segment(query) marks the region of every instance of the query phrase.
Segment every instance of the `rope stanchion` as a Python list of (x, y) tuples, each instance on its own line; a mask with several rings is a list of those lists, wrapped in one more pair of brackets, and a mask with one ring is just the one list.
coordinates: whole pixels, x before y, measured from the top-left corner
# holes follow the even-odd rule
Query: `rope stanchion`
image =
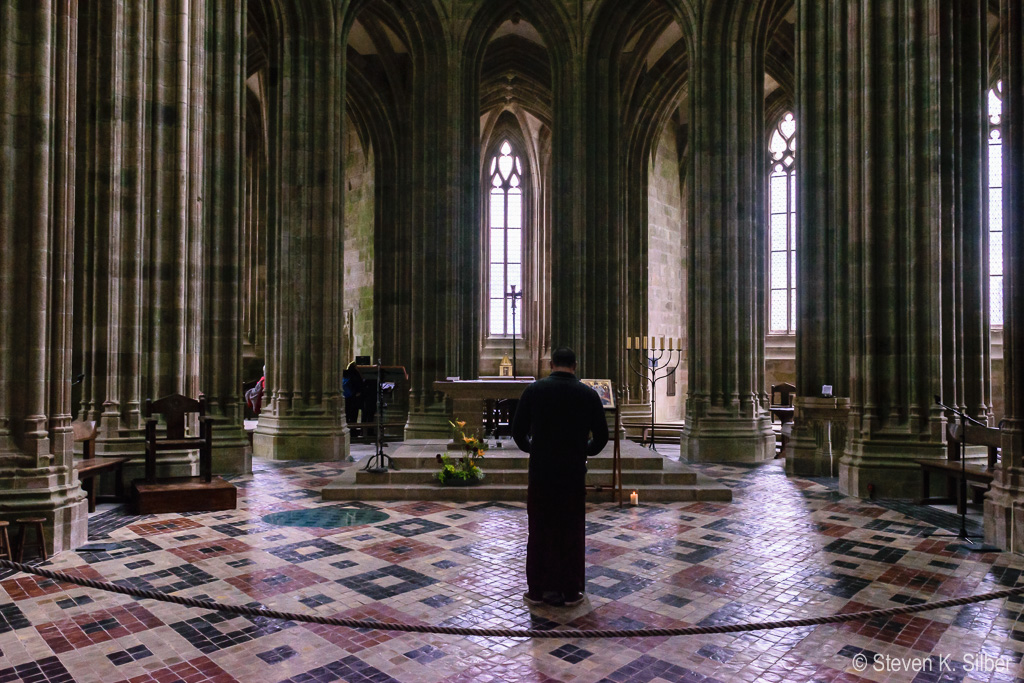
[(184, 597), (92, 580), (1, 559), (0, 567), (19, 571), (57, 581), (138, 598), (149, 599), (191, 607), (245, 616), (259, 617), (348, 628), (463, 636), (579, 639), (600, 638), (666, 637), (731, 633), (832, 624), (910, 614), (1001, 599), (1024, 594), (1024, 585), (975, 596), (969, 596), (919, 604), (818, 617), (742, 624), (669, 628), (610, 629), (549, 629), (466, 628), (395, 623), (291, 613), (264, 608), (224, 604), (213, 601)]

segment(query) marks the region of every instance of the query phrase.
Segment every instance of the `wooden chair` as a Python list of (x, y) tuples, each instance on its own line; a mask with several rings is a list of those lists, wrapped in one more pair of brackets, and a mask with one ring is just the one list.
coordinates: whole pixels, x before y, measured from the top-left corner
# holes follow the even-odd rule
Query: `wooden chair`
[(781, 383), (771, 386), (771, 394), (770, 409), (773, 422), (777, 416), (781, 424), (793, 421), (794, 403), (796, 388), (793, 384), (785, 383)]
[[(156, 465), (157, 453), (161, 451), (198, 449), (200, 456), (200, 476), (205, 483), (210, 483), (212, 476), (212, 433), (211, 424), (206, 415), (206, 399), (202, 393), (197, 401), (177, 393), (154, 401), (147, 398), (144, 408), (146, 441), (145, 483), (156, 483)], [(199, 413), (199, 435), (194, 437), (186, 436), (186, 416), (192, 413)], [(166, 438), (157, 439), (157, 414), (163, 415), (166, 426)]]

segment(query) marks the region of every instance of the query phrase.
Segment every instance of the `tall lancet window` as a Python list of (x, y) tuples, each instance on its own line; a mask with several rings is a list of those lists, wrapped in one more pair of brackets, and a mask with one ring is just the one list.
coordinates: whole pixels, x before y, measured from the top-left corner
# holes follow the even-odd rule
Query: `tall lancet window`
[[(490, 159), (489, 172), (491, 181), (489, 196), (489, 257), (490, 269), (489, 292), (489, 335), (494, 336), (513, 335), (512, 299), (509, 295), (511, 286), (515, 286), (517, 292), (521, 291), (522, 283), (523, 172), (521, 160), (507, 140), (501, 143), (499, 152)], [(518, 310), (515, 331), (518, 337), (522, 330), (522, 311)]]
[(1002, 186), (1001, 111), (1002, 106), (1001, 97), (1002, 82), (988, 92), (988, 111), (990, 128), (988, 145), (988, 184), (989, 246), (989, 276), (990, 324), (996, 326), (1003, 326), (1003, 241)]
[(794, 115), (790, 112), (783, 116), (772, 133), (769, 143), (770, 162), (769, 185), (769, 332), (776, 334), (791, 334), (795, 332), (796, 216), (795, 131), (796, 126)]

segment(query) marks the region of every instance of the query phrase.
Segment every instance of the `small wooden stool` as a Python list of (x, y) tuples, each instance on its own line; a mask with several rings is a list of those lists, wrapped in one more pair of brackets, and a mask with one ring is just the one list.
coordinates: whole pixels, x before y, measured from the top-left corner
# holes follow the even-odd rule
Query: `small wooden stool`
[(47, 520), (42, 517), (29, 517), (14, 520), (16, 524), (20, 525), (20, 529), (17, 552), (18, 562), (22, 562), (25, 547), (26, 536), (30, 527), (35, 529), (37, 540), (36, 546), (44, 561), (48, 559), (46, 551), (43, 524)]
[(8, 531), (9, 521), (0, 521), (0, 558), (5, 558), (13, 561), (13, 556)]

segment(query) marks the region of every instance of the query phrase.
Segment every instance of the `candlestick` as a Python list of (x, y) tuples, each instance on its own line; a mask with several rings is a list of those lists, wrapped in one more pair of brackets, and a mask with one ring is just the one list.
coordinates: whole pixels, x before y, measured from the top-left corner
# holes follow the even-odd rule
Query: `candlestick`
[(630, 495), (630, 504), (636, 506), (634, 505), (638, 505), (638, 495), (636, 491), (633, 491)]
[[(666, 336), (646, 335), (642, 337), (634, 337), (632, 349), (627, 345), (627, 350), (637, 350), (636, 354), (629, 353), (626, 357), (629, 369), (638, 376), (643, 384), (647, 385), (642, 395), (647, 394), (646, 388), (649, 387), (651, 415), (650, 440), (648, 447), (657, 451), (655, 444), (656, 408), (657, 394), (656, 389), (657, 382), (675, 373), (682, 359), (682, 346), (681, 339), (668, 337), (669, 351), (666, 356), (665, 349)], [(648, 340), (651, 346), (648, 352)]]

